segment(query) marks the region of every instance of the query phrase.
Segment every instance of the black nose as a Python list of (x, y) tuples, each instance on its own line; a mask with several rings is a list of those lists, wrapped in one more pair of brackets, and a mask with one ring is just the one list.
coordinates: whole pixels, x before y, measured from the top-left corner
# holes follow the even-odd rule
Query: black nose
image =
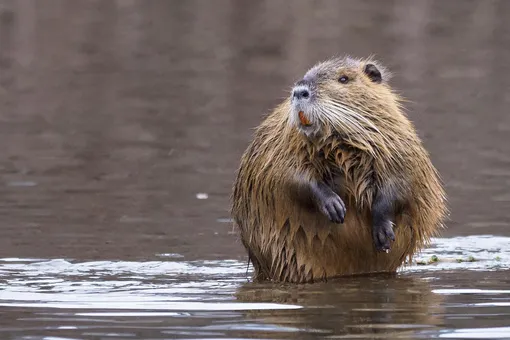
[(306, 99), (310, 97), (310, 93), (309, 90), (301, 88), (300, 88), (293, 90), (293, 97), (297, 99)]

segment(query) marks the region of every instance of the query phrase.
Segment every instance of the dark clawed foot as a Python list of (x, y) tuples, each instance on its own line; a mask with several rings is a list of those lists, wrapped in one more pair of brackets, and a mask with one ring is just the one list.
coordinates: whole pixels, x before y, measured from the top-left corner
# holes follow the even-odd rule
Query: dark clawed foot
[(380, 252), (389, 252), (391, 246), (391, 242), (395, 241), (395, 235), (393, 229), (392, 222), (388, 221), (380, 225), (373, 226), (373, 239), (376, 250)]
[(331, 222), (343, 224), (344, 220), (346, 211), (345, 205), (342, 199), (338, 195), (334, 194), (324, 199), (320, 207), (320, 209), (324, 215), (325, 215), (329, 218)]

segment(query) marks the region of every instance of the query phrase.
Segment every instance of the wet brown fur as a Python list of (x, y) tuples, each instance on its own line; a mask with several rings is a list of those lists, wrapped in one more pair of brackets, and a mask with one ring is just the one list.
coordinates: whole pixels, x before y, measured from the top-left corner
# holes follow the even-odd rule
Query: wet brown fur
[[(321, 120), (320, 115), (311, 118), (320, 120), (320, 132), (310, 137), (301, 132), (292, 121), (290, 100), (285, 100), (257, 127), (253, 140), (243, 155), (233, 191), (232, 215), (255, 270), (255, 279), (292, 282), (311, 282), (339, 276), (383, 272), (394, 272), (408, 259), (425, 245), (441, 228), (446, 213), (445, 194), (438, 175), (412, 124), (403, 113), (399, 96), (391, 90), (386, 81), (379, 84), (373, 83), (363, 72), (364, 64), (375, 63), (383, 72), (383, 76), (387, 79), (384, 69), (373, 60), (357, 60), (344, 58), (318, 64), (313, 71), (326, 73), (326, 80), (318, 85), (319, 105), (328, 106), (334, 100), (366, 117), (360, 131), (355, 131), (335, 120)], [(334, 189), (345, 202), (347, 212), (343, 224), (334, 224), (318, 211), (297, 203), (288, 187), (297, 175), (317, 180), (333, 176), (339, 174)], [(377, 252), (373, 244), (371, 230), (371, 206), (376, 190), (390, 190), (399, 196), (394, 222), (395, 240), (389, 253)], [(352, 80), (348, 92), (333, 80), (341, 74), (347, 74)]]

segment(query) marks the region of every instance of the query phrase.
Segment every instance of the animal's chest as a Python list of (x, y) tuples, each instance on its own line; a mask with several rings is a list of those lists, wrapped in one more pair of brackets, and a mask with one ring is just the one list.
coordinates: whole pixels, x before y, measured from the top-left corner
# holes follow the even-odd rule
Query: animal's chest
[(359, 203), (370, 201), (373, 194), (373, 190), (375, 186), (375, 173), (372, 158), (354, 148), (339, 143), (338, 145), (326, 146), (318, 152), (314, 161), (318, 170), (325, 181), (329, 182), (333, 189), (346, 198), (350, 198)]

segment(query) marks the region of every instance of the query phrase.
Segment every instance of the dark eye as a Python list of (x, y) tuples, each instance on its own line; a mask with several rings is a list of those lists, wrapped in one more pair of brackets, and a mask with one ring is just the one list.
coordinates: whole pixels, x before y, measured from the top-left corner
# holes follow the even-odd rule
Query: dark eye
[(347, 76), (342, 76), (339, 78), (339, 82), (343, 84), (344, 84), (348, 83), (349, 79)]

